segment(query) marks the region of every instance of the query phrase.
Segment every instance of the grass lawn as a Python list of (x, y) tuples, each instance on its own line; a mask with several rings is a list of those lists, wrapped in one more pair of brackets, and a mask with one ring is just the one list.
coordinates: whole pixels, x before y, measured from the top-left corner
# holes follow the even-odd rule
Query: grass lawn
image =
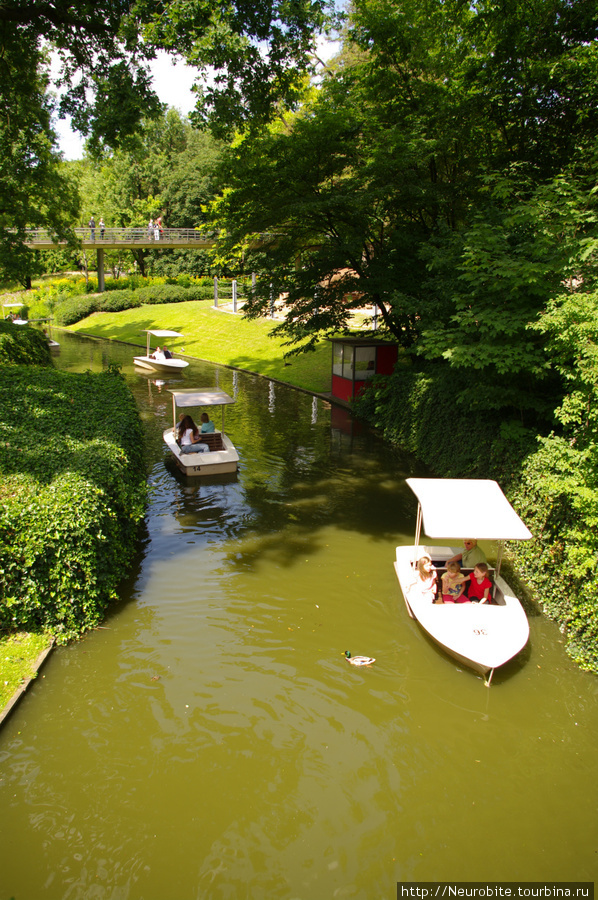
[(40, 654), (52, 644), (52, 637), (43, 633), (31, 633), (19, 632), (15, 634), (0, 636), (0, 712), (25, 680), (35, 675), (34, 665)]
[(331, 385), (331, 344), (322, 341), (315, 351), (284, 360), (285, 348), (279, 338), (269, 335), (276, 323), (266, 319), (252, 320), (244, 319), (241, 315), (215, 309), (209, 301), (195, 302), (150, 305), (115, 313), (95, 313), (74, 325), (68, 330), (126, 342), (145, 347), (145, 329), (158, 328), (180, 331), (185, 337), (168, 342), (169, 348), (189, 356), (246, 370), (276, 379), (313, 392), (329, 392)]

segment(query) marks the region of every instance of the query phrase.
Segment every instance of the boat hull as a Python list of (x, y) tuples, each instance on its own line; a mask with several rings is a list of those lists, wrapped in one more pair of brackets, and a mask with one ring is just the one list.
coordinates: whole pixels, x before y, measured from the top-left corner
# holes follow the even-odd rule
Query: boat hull
[(179, 359), (174, 359), (155, 360), (147, 356), (134, 357), (134, 364), (139, 367), (151, 371), (163, 373), (180, 371), (190, 365), (187, 361)]
[(417, 620), (424, 631), (452, 657), (481, 675), (486, 675), (515, 657), (525, 646), (529, 637), (529, 624), (522, 606), (510, 587), (500, 576), (493, 577), (496, 603), (490, 604), (467, 603), (461, 604), (434, 604), (410, 587), (414, 579), (413, 561), (425, 553), (431, 556), (436, 565), (460, 552), (459, 548), (424, 546), (411, 546), (396, 547), (395, 571), (410, 615)]
[(203, 453), (181, 453), (181, 449), (175, 439), (172, 428), (163, 431), (163, 439), (172, 453), (177, 466), (184, 475), (189, 476), (217, 475), (237, 472), (239, 459), (236, 449), (226, 434), (222, 434), (222, 441), (225, 449), (210, 451)]

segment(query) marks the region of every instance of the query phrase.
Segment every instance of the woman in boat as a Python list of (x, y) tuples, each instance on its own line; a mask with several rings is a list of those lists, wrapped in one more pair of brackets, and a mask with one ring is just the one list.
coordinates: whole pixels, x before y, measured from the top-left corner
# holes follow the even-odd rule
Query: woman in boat
[(200, 432), (190, 415), (184, 415), (179, 421), (177, 429), (177, 439), (181, 447), (181, 453), (202, 452), (208, 452), (208, 446), (204, 443), (200, 443)]
[(205, 412), (201, 414), (201, 433), (215, 433), (215, 426), (213, 422), (209, 419), (209, 415)]
[(438, 587), (436, 570), (429, 555), (425, 554), (417, 561), (415, 578), (408, 589), (408, 595), (415, 591), (419, 592), (423, 600), (427, 600), (431, 603), (435, 602)]

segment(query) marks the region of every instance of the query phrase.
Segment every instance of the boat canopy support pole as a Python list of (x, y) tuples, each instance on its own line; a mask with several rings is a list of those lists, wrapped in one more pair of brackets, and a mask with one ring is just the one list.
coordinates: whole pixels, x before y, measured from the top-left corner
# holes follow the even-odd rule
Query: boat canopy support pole
[(413, 565), (415, 566), (417, 559), (417, 555), (420, 539), (421, 532), (422, 522), (423, 517), (421, 504), (418, 503), (418, 509), (416, 523), (416, 528), (414, 550), (414, 554)]
[(502, 561), (504, 546), (503, 541), (499, 541), (497, 548), (497, 558), (495, 571), (495, 575), (498, 576), (500, 572)]
[(173, 433), (176, 438), (176, 401), (174, 396), (174, 394), (172, 398), (173, 408)]

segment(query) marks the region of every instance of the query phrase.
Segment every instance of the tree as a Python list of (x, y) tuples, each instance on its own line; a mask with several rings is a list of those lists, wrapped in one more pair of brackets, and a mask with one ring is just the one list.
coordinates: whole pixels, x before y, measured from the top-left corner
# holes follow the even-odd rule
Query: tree
[[(598, 98), (596, 20), (591, 3), (542, 0), (525, 8), (515, 0), (499, 4), (492, 0), (463, 4), (454, 0), (355, 0), (347, 39), (351, 48), (311, 102), (278, 126), (234, 145), (225, 174), (226, 187), (215, 210), (215, 219), (226, 231), (225, 250), (257, 255), (266, 275), (249, 307), (249, 314), (266, 313), (270, 291), (284, 292), (289, 316), (280, 328), (295, 345), (310, 347), (323, 334), (345, 327), (354, 306), (378, 303), (385, 325), (404, 346), (472, 372), (472, 382), (486, 406), (538, 407), (538, 382), (549, 370), (541, 337), (529, 328), (570, 271), (568, 262), (578, 231), (571, 205), (572, 192), (584, 193), (593, 174)], [(259, 234), (271, 234), (267, 247)]]
[(18, 278), (25, 286), (30, 286), (31, 276), (43, 270), (38, 255), (22, 246), (26, 228), (43, 226), (59, 237), (66, 238), (69, 233), (68, 228), (78, 208), (78, 195), (53, 147), (55, 137), (50, 125), (51, 106), (46, 92), (47, 78), (44, 74), (43, 59), (39, 53), (31, 53), (27, 42), (14, 39), (0, 54), (0, 186), (0, 269), (5, 276)]
[[(89, 156), (83, 161), (72, 164), (77, 174), (80, 192), (85, 199), (81, 220), (84, 224), (92, 214), (103, 217), (108, 227), (146, 229), (150, 218), (154, 219), (161, 215), (166, 226), (188, 228), (200, 227), (206, 216), (202, 209), (215, 192), (211, 173), (219, 152), (218, 142), (208, 134), (198, 132), (177, 110), (171, 109), (155, 120), (144, 120), (127, 149), (104, 152), (100, 158)], [(131, 252), (142, 274), (153, 268), (173, 274), (197, 269), (197, 251), (155, 251), (135, 248)], [(122, 258), (116, 259), (117, 251), (107, 251), (107, 264), (122, 266)], [(199, 268), (206, 268), (204, 259)]]
[[(302, 76), (309, 66), (314, 31), (324, 25), (325, 0), (265, 0), (207, 3), (203, 0), (110, 0), (102, 4), (81, 0), (74, 5), (66, 0), (48, 0), (42, 3), (8, 0), (0, 6), (0, 46), (11, 53), (20, 45), (24, 51), (21, 65), (26, 68), (28, 55), (36, 54), (46, 42), (56, 49), (61, 62), (60, 86), (65, 90), (60, 105), (61, 112), (71, 114), (75, 127), (89, 137), (92, 147), (119, 146), (134, 132), (142, 118), (159, 114), (160, 105), (152, 87), (147, 65), (159, 48), (181, 56), (201, 73), (208, 67), (216, 69), (215, 85), (198, 94), (200, 119), (219, 118), (222, 123), (247, 123), (253, 116), (267, 118), (280, 98), (293, 99)], [(23, 78), (16, 76), (18, 87)]]

